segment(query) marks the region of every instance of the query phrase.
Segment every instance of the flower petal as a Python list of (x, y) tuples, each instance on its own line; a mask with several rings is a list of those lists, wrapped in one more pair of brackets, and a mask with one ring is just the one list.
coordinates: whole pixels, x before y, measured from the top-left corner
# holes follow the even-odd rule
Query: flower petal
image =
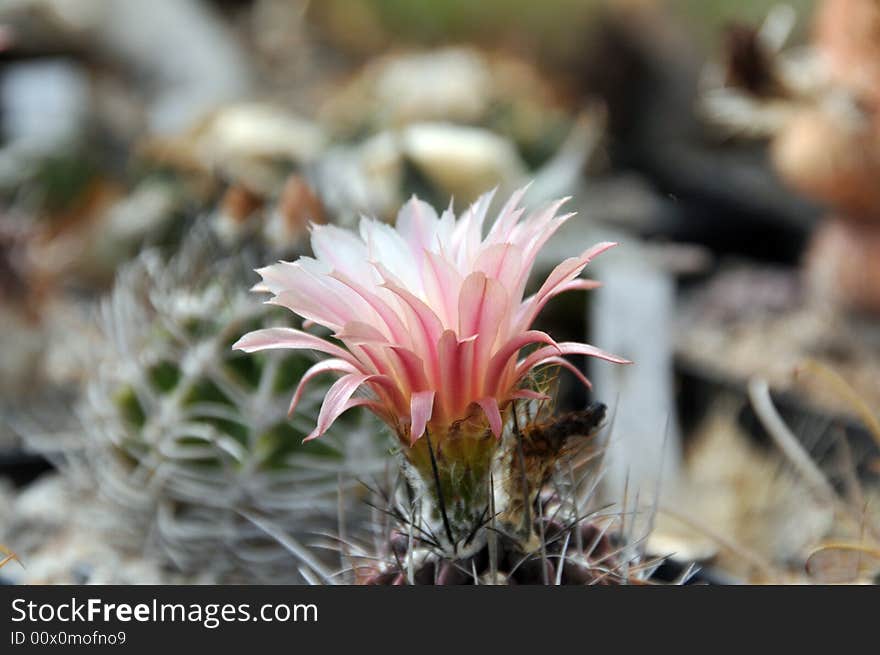
[(436, 239), (436, 234), (438, 227), (439, 219), (435, 210), (432, 206), (414, 196), (401, 208), (398, 214), (396, 224), (397, 230), (407, 243), (415, 256), (420, 256), (423, 250), (436, 251), (439, 245)]
[(486, 383), (487, 373), (497, 336), (506, 337), (509, 308), (507, 293), (501, 283), (478, 271), (470, 275), (463, 284), (459, 302), (459, 335), (463, 337), (475, 337), (472, 360), (467, 368), (470, 378), (468, 389), (472, 393), (481, 395)]
[(455, 267), (447, 261), (443, 255), (426, 250), (423, 253), (421, 273), (425, 297), (429, 305), (434, 308), (444, 327), (448, 329), (453, 329), (457, 326), (458, 308), (458, 300), (463, 278)]
[(558, 355), (585, 355), (620, 364), (631, 364), (629, 360), (608, 353), (592, 345), (573, 342), (563, 342), (553, 346), (540, 348), (527, 356), (523, 361), (519, 362), (516, 368), (516, 379), (520, 379), (535, 367), (551, 361), (558, 363), (564, 362), (570, 365), (567, 360), (561, 359)]
[(420, 353), (429, 379), (436, 379), (438, 371), (437, 358), (437, 344), (443, 331), (443, 326), (440, 320), (430, 307), (410, 292), (390, 279), (386, 279), (382, 286), (394, 294), (399, 299), (399, 303), (406, 319), (412, 345), (414, 351)]
[(284, 274), (287, 286), (280, 289), (269, 303), (285, 307), (305, 318), (335, 330), (347, 322), (355, 319), (369, 322), (384, 328), (383, 322), (370, 304), (358, 293), (330, 275), (320, 275), (297, 263), (285, 266)]
[(542, 366), (549, 365), (557, 365), (566, 369), (573, 373), (584, 386), (588, 389), (592, 389), (592, 384), (580, 369), (570, 362), (562, 357), (555, 356), (551, 356), (545, 358), (532, 366), (528, 369), (524, 369), (518, 376), (519, 380), (530, 371)]
[(368, 279), (371, 272), (366, 244), (353, 232), (331, 224), (322, 225), (313, 224), (311, 228), (311, 246), (317, 260), (331, 269), (337, 270), (354, 279)]
[[(406, 288), (417, 292), (421, 292), (421, 282), (417, 264), (413, 253), (408, 244), (398, 232), (391, 226), (383, 222), (371, 219), (362, 219), (360, 223), (360, 229), (362, 237), (367, 245), (369, 260), (375, 267), (375, 262), (381, 263), (384, 269), (391, 273), (394, 279), (400, 281), (400, 285)], [(351, 276), (356, 280), (363, 278)]]
[(475, 402), (482, 408), (489, 422), (490, 428), (496, 438), (500, 438), (503, 430), (503, 423), (502, 418), (497, 401), (494, 397), (486, 397)]
[(508, 309), (508, 296), (502, 284), (495, 279), (487, 277), (485, 273), (478, 271), (469, 275), (463, 282), (459, 299), (459, 316), (458, 335), (463, 338), (478, 335), (480, 340), (484, 340), (491, 344), (500, 327), (501, 320), (505, 315)]
[(331, 274), (331, 275), (363, 298), (372, 308), (385, 324), (391, 337), (396, 341), (405, 341), (407, 333), (402, 321), (395, 311), (381, 298), (363, 285), (353, 280), (337, 271)]
[(445, 330), (438, 342), (438, 374), (434, 384), (441, 394), (440, 410), (444, 420), (452, 420), (454, 416), (460, 413), (466, 393), (462, 385), (462, 379), (463, 373), (459, 354), (458, 341), (454, 330)]
[(382, 332), (370, 324), (359, 321), (348, 321), (334, 336), (338, 339), (346, 343), (347, 346), (370, 343), (388, 344), (389, 340)]
[(322, 429), (319, 424), (309, 435), (304, 438), (302, 443), (306, 443), (315, 439), (323, 435), (341, 414), (350, 409), (360, 406), (365, 406), (369, 407), (380, 416), (383, 410), (379, 404), (367, 398), (351, 398), (342, 405), (338, 407), (334, 408), (334, 414)]
[(348, 351), (319, 337), (296, 329), (279, 327), (262, 329), (250, 332), (241, 337), (232, 347), (235, 350), (240, 350), (249, 353), (270, 349), (293, 349), (312, 350), (325, 353), (346, 361), (359, 368), (359, 363)]
[(325, 396), (317, 421), (315, 429), (304, 441), (312, 440), (322, 435), (342, 413), (355, 406), (369, 404), (374, 402), (367, 398), (351, 398), (361, 385), (368, 381), (373, 376), (360, 374), (350, 374), (342, 377), (329, 388)]
[(466, 271), (472, 268), (471, 264), (478, 252), (482, 237), (482, 228), (488, 208), (497, 190), (497, 187), (479, 197), (465, 212), (459, 219), (455, 227), (451, 241), (450, 253), (457, 265), (459, 271)]
[(398, 378), (402, 383), (402, 389), (406, 394), (418, 390), (424, 390), (429, 386), (423, 362), (413, 351), (400, 346), (388, 346), (389, 361), (392, 365)]
[(518, 207), (523, 197), (532, 183), (530, 182), (514, 192), (505, 204), (496, 219), (487, 237), (487, 242), (494, 243), (502, 243), (508, 241), (512, 230), (523, 213), (523, 210)]
[[(522, 271), (522, 252), (520, 248), (510, 243), (500, 243), (488, 247), (481, 252), (474, 265), (475, 270), (484, 272), (487, 277), (498, 280), (507, 287), (512, 280), (516, 280)], [(508, 287), (509, 292), (514, 290)]]
[(257, 291), (268, 291), (274, 294), (278, 293), (293, 285), (295, 282), (290, 272), (294, 265), (290, 262), (280, 261), (276, 263), (255, 270), (262, 277), (262, 283), (259, 283), (251, 289)]
[(534, 343), (544, 343), (556, 348), (556, 342), (545, 332), (534, 330), (521, 333), (503, 345), (493, 356), (489, 363), (485, 378), (485, 391), (489, 393), (499, 393), (502, 386), (501, 376), (513, 357), (525, 346)]
[(293, 414), (309, 381), (318, 375), (327, 372), (342, 372), (352, 374), (356, 374), (360, 372), (350, 363), (343, 360), (335, 358), (319, 361), (311, 367), (304, 373), (297, 386), (289, 406), (288, 413), (288, 417)]
[(414, 444), (416, 440), (424, 434), (427, 423), (432, 418), (433, 405), (435, 394), (434, 390), (427, 390), (414, 393), (411, 399), (410, 416), (411, 414), (410, 437), (410, 445)]
[(523, 302), (517, 314), (515, 329), (527, 329), (550, 298), (561, 292), (561, 289), (579, 275), (591, 260), (617, 244), (613, 242), (602, 242), (588, 249), (578, 257), (573, 257), (565, 260), (555, 267), (536, 294)]

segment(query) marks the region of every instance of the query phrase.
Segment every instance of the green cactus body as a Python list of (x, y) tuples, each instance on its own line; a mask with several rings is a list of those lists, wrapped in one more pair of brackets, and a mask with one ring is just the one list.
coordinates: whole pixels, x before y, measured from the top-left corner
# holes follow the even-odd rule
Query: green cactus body
[[(225, 264), (203, 265), (204, 259), (187, 248), (168, 264), (155, 252), (146, 252), (121, 272), (112, 295), (102, 306), (102, 331), (106, 339), (97, 352), (78, 411), (81, 428), (76, 447), (65, 449), (66, 470), (81, 484), (96, 486), (106, 508), (108, 535), (128, 548), (158, 549), (163, 559), (176, 570), (220, 581), (301, 582), (295, 559), (277, 540), (280, 532), (295, 539), (314, 539), (316, 533), (335, 532), (341, 498), (350, 505), (349, 520), (357, 516), (357, 478), (372, 476), (386, 466), (375, 430), (366, 429), (355, 412), (318, 443), (301, 445), (315, 421), (325, 386), (315, 381), (292, 417), (287, 416), (289, 398), (310, 362), (308, 354), (275, 352), (249, 356), (232, 351), (231, 344), (242, 331), (272, 324), (277, 310), (240, 289), (239, 267)], [(266, 523), (278, 532), (268, 536)]]

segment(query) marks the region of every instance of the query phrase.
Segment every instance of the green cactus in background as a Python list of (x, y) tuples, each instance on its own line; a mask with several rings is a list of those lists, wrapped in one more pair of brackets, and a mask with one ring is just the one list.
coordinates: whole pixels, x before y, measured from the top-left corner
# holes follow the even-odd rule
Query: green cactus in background
[(125, 548), (159, 549), (160, 558), (175, 570), (215, 581), (294, 582), (303, 580), (288, 550), (318, 534), (337, 531), (337, 514), (348, 502), (357, 506), (357, 482), (386, 467), (375, 432), (364, 428), (356, 414), (333, 431), (344, 438), (344, 451), (333, 437), (304, 448), (301, 442), (313, 427), (325, 386), (310, 386), (295, 416), (287, 417), (290, 396), (311, 360), (307, 353), (264, 353), (254, 358), (232, 351), (231, 344), (244, 330), (272, 325), (276, 310), (245, 291), (246, 269), (238, 262), (211, 262), (207, 234), (197, 232), (168, 264), (156, 251), (146, 251), (121, 271), (111, 294), (100, 307), (101, 336), (77, 410), (79, 428), (68, 439), (36, 445), (46, 453), (55, 450), (62, 468), (75, 485), (97, 489), (104, 512), (97, 527)]

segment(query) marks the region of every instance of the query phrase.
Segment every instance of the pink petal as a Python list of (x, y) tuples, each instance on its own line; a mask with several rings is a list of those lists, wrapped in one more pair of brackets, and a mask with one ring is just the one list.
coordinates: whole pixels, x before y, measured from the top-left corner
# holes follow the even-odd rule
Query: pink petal
[(484, 387), (493, 349), (499, 330), (503, 330), (501, 337), (506, 336), (509, 304), (507, 294), (501, 283), (494, 279), (488, 278), (481, 271), (470, 274), (463, 284), (459, 302), (459, 334), (464, 337), (476, 336), (472, 359), (467, 369), (470, 373), (470, 381), (468, 387), (472, 393), (481, 394)]
[(407, 242), (414, 255), (420, 255), (423, 250), (433, 250), (437, 248), (436, 235), (439, 219), (434, 208), (428, 204), (420, 200), (416, 196), (412, 196), (410, 200), (401, 208), (397, 216), (396, 225), (397, 230)]
[(475, 270), (484, 272), (489, 277), (500, 281), (504, 286), (510, 290), (522, 271), (522, 252), (520, 248), (510, 243), (501, 243), (490, 246), (481, 252), (474, 265)]
[(298, 330), (290, 328), (268, 328), (253, 331), (244, 335), (231, 347), (235, 350), (240, 350), (249, 353), (270, 349), (298, 349), (313, 350), (325, 353), (346, 361), (359, 368), (359, 363), (348, 351), (317, 336)]
[(531, 181), (527, 184), (513, 193), (499, 213), (487, 237), (487, 241), (492, 242), (505, 242), (509, 240), (510, 232), (516, 224), (523, 212), (518, 206), (526, 192), (531, 185)]
[(598, 281), (590, 279), (575, 279), (557, 287), (555, 292), (550, 295), (551, 298), (562, 293), (570, 291), (584, 290), (584, 291), (597, 289), (602, 287), (602, 283)]
[(553, 204), (543, 212), (531, 215), (524, 221), (518, 225), (511, 236), (511, 242), (520, 247), (523, 252), (523, 272), (516, 282), (515, 287), (517, 293), (516, 297), (522, 297), (528, 281), (528, 277), (540, 251), (553, 236), (575, 213), (573, 212), (559, 216), (554, 216), (565, 199)]
[(424, 434), (427, 423), (432, 417), (435, 392), (432, 390), (427, 390), (414, 393), (411, 399), (410, 413), (411, 417), (410, 440), (411, 445)]
[(395, 365), (394, 367), (398, 376), (406, 385), (409, 391), (424, 389), (429, 386), (425, 371), (423, 360), (410, 350), (400, 346), (389, 346), (387, 349), (394, 358)]
[(262, 277), (262, 282), (252, 287), (252, 290), (259, 291), (268, 291), (274, 294), (278, 293), (290, 285), (292, 281), (291, 270), (293, 264), (289, 262), (278, 262), (255, 270)]
[(486, 340), (491, 343), (498, 331), (501, 321), (508, 309), (508, 296), (502, 284), (496, 280), (488, 277), (482, 272), (478, 271), (469, 275), (463, 283), (460, 294), (458, 311), (459, 317), (459, 335), (463, 337), (479, 335), (480, 340)]
[(574, 342), (562, 342), (552, 346), (541, 348), (530, 354), (519, 366), (527, 365), (532, 361), (538, 361), (545, 357), (563, 355), (582, 355), (589, 356), (620, 364), (631, 364), (632, 362), (626, 359), (606, 352), (596, 347), (589, 344)]
[(593, 290), (601, 287), (602, 283), (594, 280), (586, 279), (575, 279), (558, 285), (552, 290), (539, 299), (537, 294), (531, 296), (524, 301), (517, 311), (514, 323), (517, 329), (524, 329), (530, 325), (551, 299), (568, 291), (589, 290)]
[(382, 285), (400, 299), (400, 304), (405, 314), (408, 327), (413, 345), (413, 350), (421, 355), (429, 380), (437, 377), (437, 343), (443, 330), (443, 325), (435, 313), (421, 300), (404, 288), (387, 279)]
[(459, 385), (455, 388), (458, 396), (456, 403), (460, 408), (464, 408), (476, 397), (482, 395), (482, 386), (483, 379), (478, 376), (477, 371), (485, 368), (485, 366), (478, 366), (476, 351), (477, 345), (475, 336), (463, 340), (459, 340), (458, 347), (459, 368), (462, 373)]
[(629, 360), (607, 353), (591, 345), (573, 342), (562, 342), (555, 347), (551, 346), (540, 348), (529, 355), (517, 365), (515, 372), (516, 381), (520, 379), (535, 367), (548, 363), (557, 363), (577, 373), (585, 385), (589, 386), (589, 382), (578, 369), (558, 355), (586, 355), (621, 364), (631, 364)]
[[(368, 247), (371, 265), (375, 267), (377, 262), (381, 263), (387, 279), (398, 283), (405, 288), (416, 289), (420, 286), (420, 281), (418, 268), (415, 264), (415, 258), (408, 244), (398, 232), (392, 226), (380, 221), (369, 219), (362, 219), (360, 225), (361, 234)], [(391, 277), (387, 276), (390, 271)]]
[(456, 218), (454, 212), (454, 199), (450, 198), (449, 206), (442, 212), (439, 220), (437, 234), (441, 252), (444, 246), (448, 246), (451, 242), (456, 223)]
[(319, 275), (298, 264), (287, 265), (285, 273), (287, 277), (286, 286), (277, 291), (270, 303), (283, 306), (305, 318), (316, 322), (332, 329), (337, 329), (348, 321), (356, 319), (374, 323), (382, 323), (368, 302), (353, 290), (336, 279), (327, 275)]
[(338, 329), (346, 321), (346, 317), (333, 313), (328, 304), (322, 304), (306, 297), (298, 290), (283, 291), (266, 302), (268, 304), (283, 307), (293, 312), (312, 324), (316, 324), (331, 329)]
[(567, 197), (553, 202), (538, 211), (531, 213), (510, 232), (509, 241), (522, 249), (529, 268), (532, 266), (537, 255), (546, 243), (555, 233), (574, 213), (569, 213), (562, 216), (557, 216), (557, 211), (571, 198)]
[(367, 279), (371, 272), (368, 262), (367, 245), (351, 231), (332, 225), (311, 225), (311, 245), (316, 258), (330, 268), (341, 272), (354, 279)]
[(427, 341), (435, 344), (443, 330), (442, 324), (437, 316), (429, 306), (408, 290), (390, 279), (385, 279), (382, 287), (387, 289), (401, 299), (403, 306), (409, 309), (412, 317), (416, 318), (416, 324), (424, 334)]
[(481, 195), (465, 212), (459, 219), (453, 233), (450, 255), (454, 257), (459, 270), (471, 269), (470, 263), (476, 255), (482, 239), (482, 229), (487, 210), (498, 188)]
[(404, 416), (409, 409), (408, 398), (403, 392), (399, 385), (390, 377), (383, 374), (371, 376), (367, 383), (380, 399), (381, 403), (385, 408), (393, 410), (393, 413), (399, 416)]
[(352, 280), (340, 272), (335, 272), (331, 275), (342, 283), (350, 288), (367, 302), (382, 320), (388, 328), (390, 336), (395, 340), (399, 342), (406, 339), (406, 330), (402, 322), (396, 312), (383, 300), (360, 284)]
[(473, 396), (468, 384), (469, 363), (473, 360), (472, 354), (475, 337), (459, 340), (453, 330), (445, 330), (438, 343), (438, 375), (433, 384), (434, 388), (438, 391), (438, 414), (434, 417), (439, 420), (454, 420), (462, 417), (469, 404), (473, 401)]
[(567, 259), (554, 268), (537, 293), (529, 299), (523, 302), (516, 319), (516, 329), (525, 329), (531, 325), (538, 313), (552, 296), (559, 293), (562, 288), (580, 274), (589, 262), (595, 257), (617, 244), (612, 242), (603, 242), (596, 245), (587, 250), (580, 256)]
[(485, 389), (490, 393), (497, 391), (502, 373), (512, 357), (518, 353), (520, 349), (532, 343), (545, 343), (555, 348), (556, 343), (549, 335), (541, 331), (532, 330), (520, 334), (507, 342), (495, 353), (490, 361), (485, 378)]
[(365, 406), (369, 407), (378, 414), (383, 410), (376, 402), (366, 398), (351, 398), (342, 405), (334, 409), (334, 415), (324, 428), (316, 427), (309, 435), (304, 438), (302, 444), (311, 441), (323, 435), (341, 414), (350, 409), (360, 406)]
[[(397, 366), (397, 356), (387, 348), (387, 343), (382, 335), (376, 334), (357, 335), (345, 338), (345, 343), (351, 351), (362, 363), (361, 370), (374, 372), (368, 382), (383, 402), (399, 414), (405, 414), (409, 408), (408, 399), (411, 387), (405, 382), (401, 383)], [(370, 326), (362, 324), (363, 329), (370, 330)]]
[(374, 402), (366, 398), (351, 398), (361, 385), (368, 381), (373, 376), (360, 374), (350, 374), (342, 377), (338, 380), (328, 389), (318, 416), (316, 427), (313, 431), (304, 441), (309, 441), (322, 435), (342, 413), (355, 406), (371, 404)]
[(475, 402), (482, 408), (488, 419), (491, 430), (496, 438), (500, 438), (503, 430), (503, 423), (502, 418), (497, 401), (494, 397), (486, 397)]
[(308, 382), (316, 376), (326, 372), (342, 372), (352, 374), (356, 374), (360, 372), (349, 363), (340, 359), (330, 358), (317, 363), (311, 367), (304, 373), (297, 386), (288, 409), (288, 416), (293, 414), (299, 402)]
[(463, 373), (459, 353), (458, 340), (454, 331), (445, 330), (438, 342), (438, 371), (439, 375), (434, 385), (440, 390), (442, 419), (449, 419), (456, 418), (466, 405), (465, 391), (462, 386)]
[(549, 238), (573, 213), (557, 218), (557, 214), (563, 205), (572, 198), (565, 197), (554, 201), (531, 213), (512, 230), (509, 240), (519, 246), (526, 252), (535, 255)]
[(338, 339), (345, 342), (347, 346), (356, 345), (360, 345), (366, 343), (379, 343), (383, 344), (388, 343), (388, 339), (380, 330), (369, 324), (359, 321), (348, 321), (334, 336)]
[(458, 298), (462, 283), (462, 278), (458, 271), (448, 262), (442, 254), (427, 251), (423, 251), (421, 275), (426, 299), (431, 307), (435, 308), (445, 328), (454, 328), (457, 323)]
[[(592, 389), (592, 385), (588, 378), (584, 375), (582, 371), (575, 366), (570, 362), (562, 357), (552, 356), (543, 359), (533, 365), (528, 369), (523, 369), (522, 372), (517, 374), (517, 379), (520, 379), (530, 371), (538, 367), (548, 365), (557, 365), (568, 370), (573, 373), (584, 386), (588, 389)], [(518, 367), (517, 371), (521, 370)]]
[(571, 280), (580, 274), (589, 262), (597, 256), (618, 244), (615, 242), (601, 242), (584, 251), (580, 256), (567, 259), (557, 265), (547, 278), (536, 295), (539, 297), (551, 292), (557, 286)]

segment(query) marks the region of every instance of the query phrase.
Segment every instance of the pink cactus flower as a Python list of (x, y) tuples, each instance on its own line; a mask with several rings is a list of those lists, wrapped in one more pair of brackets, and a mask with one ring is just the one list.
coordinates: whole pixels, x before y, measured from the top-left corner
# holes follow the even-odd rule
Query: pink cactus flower
[[(321, 436), (344, 411), (364, 404), (391, 426), (404, 445), (412, 445), (429, 429), (432, 434), (444, 434), (451, 424), (482, 412), (496, 438), (503, 432), (503, 412), (513, 399), (539, 397), (524, 385), (528, 374), (535, 368), (551, 364), (568, 368), (587, 386), (589, 381), (564, 355), (586, 355), (620, 363), (628, 362), (585, 343), (555, 342), (548, 334), (530, 328), (548, 300), (566, 291), (592, 289), (598, 283), (578, 277), (592, 259), (616, 244), (600, 243), (557, 265), (534, 295), (523, 298), (527, 282), (539, 251), (571, 214), (557, 215), (566, 198), (528, 215), (518, 206), (526, 189), (520, 189), (507, 201), (484, 237), (483, 227), (494, 191), (483, 195), (457, 219), (450, 207), (439, 216), (431, 206), (413, 197), (399, 212), (395, 226), (362, 217), (358, 233), (330, 225), (311, 226), (312, 257), (274, 264), (258, 270), (264, 281), (254, 289), (273, 293), (270, 302), (287, 308), (310, 323), (330, 328), (333, 338), (289, 328), (262, 329), (244, 335), (233, 347), (248, 352), (279, 348), (312, 350), (329, 355), (305, 373), (289, 407), (293, 412), (306, 384), (319, 373), (332, 372), (341, 375), (327, 392), (315, 428), (306, 440)], [(537, 345), (530, 353), (520, 358), (522, 348)]]

